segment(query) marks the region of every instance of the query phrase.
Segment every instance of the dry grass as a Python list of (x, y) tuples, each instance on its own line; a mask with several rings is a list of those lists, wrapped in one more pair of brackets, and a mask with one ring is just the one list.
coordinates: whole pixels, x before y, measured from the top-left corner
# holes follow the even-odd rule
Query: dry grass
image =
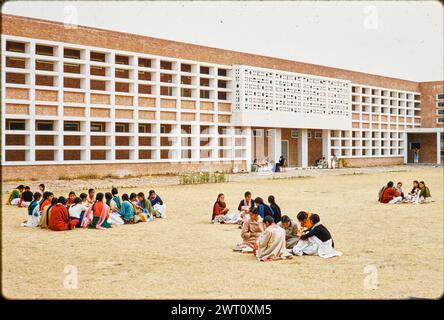
[[(2, 293), (9, 298), (41, 299), (48, 298), (116, 298), (140, 299), (179, 298), (194, 299), (226, 298), (275, 299), (337, 298), (437, 298), (443, 293), (443, 168), (427, 168), (401, 172), (338, 176), (325, 176), (303, 179), (262, 180), (213, 184), (154, 187), (168, 205), (168, 218), (150, 223), (122, 226), (105, 231), (87, 230), (76, 230), (68, 232), (54, 232), (38, 229), (27, 229), (19, 226), (26, 214), (24, 209), (2, 207)], [(258, 263), (253, 256), (234, 253), (231, 248), (240, 240), (239, 229), (232, 225), (211, 225), (209, 221), (213, 202), (219, 192), (224, 192), (230, 208), (234, 210), (246, 189), (265, 197), (271, 193), (275, 196), (284, 213), (294, 217), (302, 209), (319, 213), (322, 221), (331, 231), (338, 249), (344, 252), (344, 256), (325, 260), (318, 257), (297, 257), (289, 261)], [(404, 182), (407, 188), (413, 179), (423, 179), (428, 183), (436, 202), (426, 205), (382, 205), (375, 202), (379, 187), (389, 179)], [(63, 288), (64, 269), (68, 264), (78, 267), (79, 289), (69, 290)], [(364, 289), (364, 280), (367, 275), (364, 270), (369, 264), (377, 267), (379, 285), (377, 290)], [(119, 192), (147, 191), (154, 186), (139, 186)], [(267, 275), (273, 277), (262, 291), (258, 289)], [(65, 190), (56, 190), (63, 194), (70, 190), (68, 184)]]

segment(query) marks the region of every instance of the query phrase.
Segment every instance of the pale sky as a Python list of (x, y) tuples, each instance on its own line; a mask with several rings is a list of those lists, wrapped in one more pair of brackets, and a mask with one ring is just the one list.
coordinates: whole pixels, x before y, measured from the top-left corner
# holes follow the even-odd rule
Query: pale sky
[(443, 24), (443, 6), (437, 1), (380, 1), (343, 1), (315, 2), (271, 1), (267, 2), (245, 1), (133, 1), (75, 1), (71, 2), (41, 1), (10, 1), (3, 5), (2, 13), (12, 14), (70, 23), (107, 29), (197, 44), (231, 50), (258, 54), (311, 63), (416, 81), (432, 81), (444, 79), (443, 68), (444, 53)]

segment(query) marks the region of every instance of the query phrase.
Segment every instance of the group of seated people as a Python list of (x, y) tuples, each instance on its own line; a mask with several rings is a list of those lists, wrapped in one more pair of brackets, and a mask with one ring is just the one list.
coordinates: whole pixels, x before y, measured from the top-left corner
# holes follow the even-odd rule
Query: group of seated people
[(411, 191), (407, 193), (404, 191), (402, 182), (398, 182), (395, 188), (393, 181), (389, 181), (386, 185), (381, 188), (378, 195), (378, 201), (385, 204), (404, 203), (416, 203), (414, 204), (428, 203), (432, 202), (431, 194), (429, 188), (426, 186), (424, 181), (420, 181), (414, 180), (413, 185)]
[(267, 158), (265, 158), (260, 162), (259, 163), (257, 159), (254, 159), (252, 164), (251, 167), (251, 171), (254, 172), (281, 172), (286, 163), (286, 161), (285, 157), (281, 155), (278, 161), (277, 162), (271, 161)]
[(213, 207), (212, 222), (217, 223), (239, 224), (241, 231), (241, 237), (243, 241), (235, 246), (234, 251), (245, 253), (253, 253), (259, 261), (269, 261), (292, 258), (294, 254), (298, 256), (307, 255), (317, 255), (321, 257), (326, 258), (343, 255), (342, 253), (334, 249), (334, 242), (327, 228), (321, 224), (319, 215), (303, 211), (299, 212), (297, 216), (300, 226), (286, 215), (282, 215), (280, 207), (276, 204), (275, 197), (271, 195), (267, 198), (269, 204), (265, 204), (261, 197), (256, 197), (253, 201), (251, 192), (247, 191), (244, 195), (244, 199), (240, 201), (237, 212), (231, 214), (227, 207), (224, 195), (219, 194)]
[[(106, 229), (116, 225), (131, 224), (142, 222), (152, 221), (156, 218), (166, 218), (166, 207), (162, 200), (154, 190), (150, 190), (147, 199), (143, 192), (118, 195), (118, 188), (112, 188), (111, 192), (101, 193), (96, 194), (94, 189), (89, 189), (87, 193), (81, 193), (78, 197), (74, 191), (69, 192), (68, 198), (61, 196), (57, 197), (51, 192), (46, 190), (43, 184), (39, 186), (40, 192), (31, 192), (29, 187), (32, 197), (28, 197), (26, 189), (19, 186), (11, 192), (7, 200), (7, 204), (14, 205), (19, 205), (28, 209), (28, 216), (26, 221), (21, 225), (27, 227), (36, 227), (47, 228), (54, 231), (71, 230), (81, 227), (85, 228)], [(24, 190), (20, 195), (16, 191)]]
[(323, 169), (327, 169), (327, 168), (331, 169), (335, 169), (337, 166), (339, 160), (338, 159), (336, 155), (334, 155), (327, 159), (324, 157), (315, 160), (314, 167), (316, 168)]

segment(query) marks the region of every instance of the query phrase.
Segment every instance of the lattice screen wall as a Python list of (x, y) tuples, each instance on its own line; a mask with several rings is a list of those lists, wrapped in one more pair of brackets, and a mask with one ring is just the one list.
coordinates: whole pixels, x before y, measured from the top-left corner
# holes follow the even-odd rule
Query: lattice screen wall
[(350, 104), (351, 85), (349, 81), (312, 76), (295, 73), (291, 73), (244, 66), (234, 66), (235, 84), (235, 105), (234, 111), (268, 111), (286, 112), (300, 114), (310, 114), (329, 115), (350, 116), (351, 109)]

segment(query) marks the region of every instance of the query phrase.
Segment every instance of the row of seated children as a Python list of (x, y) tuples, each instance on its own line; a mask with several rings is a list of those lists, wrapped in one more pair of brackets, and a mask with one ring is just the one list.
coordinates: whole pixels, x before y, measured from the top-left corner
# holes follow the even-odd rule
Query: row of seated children
[(393, 181), (389, 181), (386, 185), (381, 188), (378, 195), (378, 201), (385, 204), (402, 203), (416, 203), (414, 204), (428, 203), (432, 202), (431, 194), (429, 188), (426, 186), (424, 181), (420, 181), (414, 180), (413, 185), (411, 191), (407, 193), (404, 191), (402, 182), (398, 182), (395, 188)]
[(166, 207), (163, 203), (162, 199), (156, 194), (154, 190), (150, 191), (148, 199), (145, 196), (143, 192), (129, 194), (123, 194), (120, 199), (117, 189), (113, 188), (111, 192), (95, 194), (95, 189), (89, 189), (87, 194), (82, 192), (78, 198), (72, 190), (66, 198), (62, 196), (56, 198), (52, 192), (46, 191), (42, 194), (38, 192), (33, 193), (33, 199), (28, 208), (28, 219), (22, 225), (28, 227), (36, 227), (47, 228), (54, 231), (71, 230), (79, 227), (88, 228), (104, 229), (109, 228), (113, 225), (131, 224), (139, 222), (152, 221), (154, 217), (161, 218), (165, 218)]
[(295, 256), (309, 255), (316, 255), (324, 258), (328, 258), (336, 256), (341, 256), (343, 253), (334, 249), (334, 243), (330, 233), (326, 227), (320, 223), (320, 219), (319, 215), (303, 211), (298, 213), (297, 218), (301, 227), (286, 215), (284, 215), (279, 223), (276, 223), (271, 214), (262, 218), (256, 208), (250, 213), (250, 219), (244, 222), (242, 226), (241, 237), (243, 241), (235, 246), (234, 251), (245, 253), (253, 253), (259, 261), (269, 261), (292, 258), (294, 254)]
[[(9, 205), (16, 205), (19, 207), (28, 207), (33, 200), (33, 192), (32, 192), (30, 187), (29, 186), (19, 185), (10, 192), (6, 200), (6, 204)], [(45, 185), (40, 183), (39, 188), (41, 192), (42, 195), (45, 190)]]
[(237, 212), (231, 212), (227, 206), (225, 201), (225, 197), (222, 193), (218, 195), (216, 201), (213, 206), (213, 211), (211, 219), (212, 223), (231, 224), (238, 224), (240, 228), (243, 222), (247, 221), (250, 217), (250, 213), (255, 209), (257, 209), (259, 214), (262, 218), (269, 215), (273, 217), (276, 222), (281, 221), (281, 209), (277, 204), (274, 196), (272, 195), (268, 196), (268, 204), (265, 204), (261, 197), (256, 197), (253, 201), (251, 192), (245, 192), (244, 197), (239, 203)]

